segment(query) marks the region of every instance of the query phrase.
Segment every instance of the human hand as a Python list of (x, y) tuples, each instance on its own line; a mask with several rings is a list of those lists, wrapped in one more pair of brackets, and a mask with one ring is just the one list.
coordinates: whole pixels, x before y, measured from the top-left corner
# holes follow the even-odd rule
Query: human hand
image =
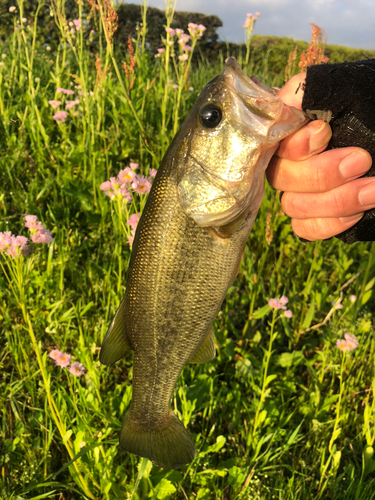
[[(355, 147), (349, 147), (325, 151), (332, 134), (330, 126), (322, 120), (310, 122), (290, 136), (282, 140), (266, 171), (268, 181), (273, 187), (284, 192), (281, 201), (284, 212), (292, 218), (291, 224), (294, 232), (298, 237), (311, 241), (329, 238), (348, 229), (361, 219), (365, 211), (375, 207), (375, 179), (371, 177), (358, 179), (370, 169), (372, 162), (370, 154), (365, 150)], [(296, 90), (305, 80), (305, 73), (292, 78), (277, 94), (285, 103), (301, 109), (303, 89)]]

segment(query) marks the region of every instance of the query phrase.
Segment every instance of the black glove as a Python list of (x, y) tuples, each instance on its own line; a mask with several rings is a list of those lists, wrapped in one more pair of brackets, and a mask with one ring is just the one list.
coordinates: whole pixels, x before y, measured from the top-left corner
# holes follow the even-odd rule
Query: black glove
[[(331, 125), (333, 135), (326, 149), (331, 149), (352, 146), (360, 147), (368, 151), (372, 155), (373, 164), (371, 168), (363, 177), (375, 176), (375, 59), (371, 59), (352, 63), (330, 64), (323, 64), (308, 67), (302, 108), (311, 119), (323, 119)], [(366, 212), (360, 221), (352, 227), (336, 236), (345, 243), (352, 243), (356, 241), (375, 241), (375, 208)]]

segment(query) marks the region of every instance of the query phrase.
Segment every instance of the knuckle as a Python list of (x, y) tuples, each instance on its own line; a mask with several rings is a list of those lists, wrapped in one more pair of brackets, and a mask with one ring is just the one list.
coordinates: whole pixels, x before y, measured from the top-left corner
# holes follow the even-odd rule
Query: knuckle
[(327, 172), (325, 168), (322, 166), (318, 166), (318, 168), (316, 168), (314, 178), (312, 179), (312, 183), (315, 184), (317, 192), (321, 193), (327, 191), (329, 188), (329, 177), (327, 176)]

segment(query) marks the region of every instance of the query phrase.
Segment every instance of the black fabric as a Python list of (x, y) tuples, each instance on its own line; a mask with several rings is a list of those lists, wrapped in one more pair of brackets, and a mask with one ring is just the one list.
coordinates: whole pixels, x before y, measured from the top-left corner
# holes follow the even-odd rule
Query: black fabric
[[(311, 66), (307, 69), (306, 83), (302, 105), (303, 110), (312, 112), (331, 111), (332, 117), (329, 121), (333, 134), (327, 149), (331, 149), (350, 146), (356, 146), (366, 149), (372, 156), (373, 164), (370, 170), (364, 177), (375, 176), (375, 59), (371, 59), (354, 63), (326, 64)], [(350, 229), (336, 236), (345, 243), (352, 243), (356, 241), (375, 241), (375, 209), (365, 213), (364, 217)]]

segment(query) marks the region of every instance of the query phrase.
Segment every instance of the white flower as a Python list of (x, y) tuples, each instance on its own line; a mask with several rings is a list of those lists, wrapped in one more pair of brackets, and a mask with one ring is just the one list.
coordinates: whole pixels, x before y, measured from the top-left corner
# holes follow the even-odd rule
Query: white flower
[(16, 8), (15, 6), (11, 6), (9, 9), (9, 12), (13, 12), (17, 9)]

